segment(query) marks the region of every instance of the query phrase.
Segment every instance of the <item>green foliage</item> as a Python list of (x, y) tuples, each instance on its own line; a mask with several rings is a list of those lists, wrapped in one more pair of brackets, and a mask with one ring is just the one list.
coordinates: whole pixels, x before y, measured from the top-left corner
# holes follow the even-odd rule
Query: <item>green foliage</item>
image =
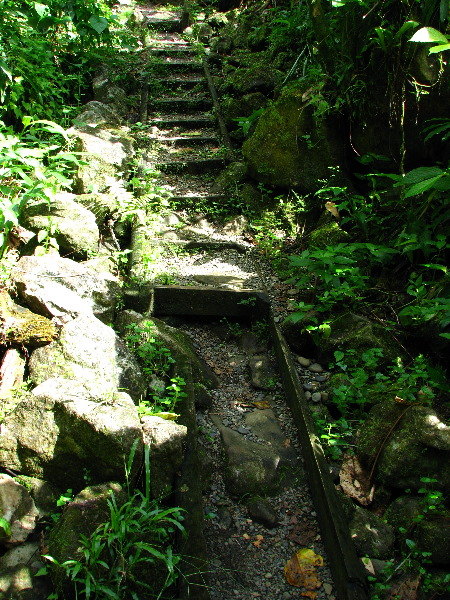
[(371, 404), (379, 398), (397, 396), (403, 401), (410, 403), (420, 402), (424, 404), (430, 404), (435, 395), (432, 389), (434, 382), (433, 372), (424, 356), (419, 355), (407, 365), (399, 358), (382, 370), (380, 366), (384, 354), (380, 348), (372, 348), (360, 354), (357, 350), (338, 350), (334, 352), (335, 362), (331, 364), (329, 368), (336, 368), (346, 375), (341, 378), (341, 384), (332, 389), (332, 401), (337, 407), (341, 414), (347, 414), (349, 406), (358, 411), (367, 403)]
[(133, 323), (127, 326), (128, 333), (126, 335), (125, 339), (130, 350), (135, 353), (140, 360), (143, 372), (148, 378), (154, 375), (166, 375), (171, 367), (175, 362), (169, 349), (165, 347), (163, 342), (155, 336), (155, 329), (153, 321), (149, 320), (144, 322), (140, 325)]
[[(142, 399), (139, 404), (138, 411), (140, 415), (157, 415), (167, 418), (177, 418), (175, 411), (177, 404), (188, 395), (183, 391), (186, 384), (185, 380), (179, 376), (172, 376), (166, 385), (169, 372), (175, 361), (170, 351), (154, 333), (155, 329), (151, 320), (139, 324), (131, 324), (127, 326), (128, 332), (125, 338), (128, 346), (138, 357), (144, 375), (151, 384), (150, 398)], [(159, 383), (157, 378), (161, 378)]]
[[(149, 448), (145, 446), (144, 457), (145, 490), (128, 491), (128, 500), (121, 506), (112, 491), (108, 502), (110, 515), (107, 521), (99, 525), (89, 538), (81, 534), (80, 539), (80, 555), (76, 558), (68, 560), (60, 564), (53, 557), (46, 555), (46, 560), (65, 570), (76, 597), (88, 600), (98, 600), (130, 598), (134, 600), (144, 597), (161, 598), (163, 592), (175, 582), (178, 576), (176, 567), (181, 557), (173, 552), (172, 546), (175, 530), (185, 533), (181, 508), (162, 508), (158, 501), (150, 499), (150, 467)], [(130, 475), (137, 443), (135, 443), (126, 467), (127, 482)]]
[(315, 425), (323, 447), (326, 456), (329, 457), (332, 461), (336, 461), (340, 459), (344, 453), (353, 452), (355, 432), (361, 421), (349, 421), (343, 417), (331, 422), (324, 419), (315, 419)]
[(398, 251), (389, 247), (367, 243), (343, 243), (331, 246), (327, 246), (323, 249), (312, 249), (303, 251), (299, 256), (289, 256), (289, 269), (291, 276), (287, 281), (296, 285), (306, 297), (308, 304), (301, 302), (297, 305), (297, 309), (289, 318), (294, 322), (302, 320), (311, 309), (321, 312), (327, 312), (337, 304), (341, 307), (350, 307), (363, 299), (370, 286), (370, 276), (371, 270), (374, 266), (388, 262)]
[[(70, 141), (64, 130), (58, 124), (45, 120), (33, 121), (27, 116), (24, 120), (24, 132), (19, 136), (14, 134), (11, 130), (0, 123), (0, 257), (2, 257), (8, 243), (8, 235), (12, 228), (19, 224), (20, 214), (27, 202), (32, 200), (43, 199), (48, 202), (61, 187), (69, 188), (72, 182), (69, 176), (74, 167), (81, 164), (74, 152), (67, 151)], [(61, 136), (63, 141), (57, 140), (56, 135)]]
[(101, 44), (108, 44), (111, 40), (111, 25), (116, 21), (109, 8), (99, 0), (48, 0), (42, 3), (25, 0), (19, 4), (11, 0), (3, 0), (0, 12), (0, 98), (1, 102), (0, 119), (12, 123), (18, 123), (26, 114), (34, 117), (63, 121), (70, 110), (65, 105), (71, 96), (80, 101), (80, 89), (84, 87), (88, 62), (98, 51)]
[(247, 137), (252, 127), (252, 126), (256, 125), (257, 121), (264, 111), (264, 108), (260, 108), (253, 111), (252, 114), (247, 117), (243, 117), (233, 118), (232, 120), (237, 122), (238, 126), (242, 129), (244, 136)]

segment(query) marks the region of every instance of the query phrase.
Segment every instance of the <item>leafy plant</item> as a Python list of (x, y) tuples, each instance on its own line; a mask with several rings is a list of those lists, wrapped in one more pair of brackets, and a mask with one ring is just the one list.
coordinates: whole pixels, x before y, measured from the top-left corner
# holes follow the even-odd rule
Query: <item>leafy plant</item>
[(160, 416), (169, 419), (175, 419), (179, 416), (174, 412), (178, 403), (188, 395), (183, 390), (186, 384), (185, 380), (180, 376), (170, 378), (170, 384), (161, 390), (161, 394), (155, 393), (152, 394), (152, 399), (141, 400), (138, 406), (138, 412), (140, 416), (149, 415)]
[[(181, 507), (162, 508), (157, 501), (150, 498), (150, 455), (149, 448), (145, 446), (144, 459), (145, 489), (131, 492), (128, 484), (128, 500), (120, 505), (112, 491), (107, 502), (110, 514), (109, 519), (98, 526), (89, 538), (81, 534), (79, 556), (59, 564), (52, 556), (45, 555), (46, 560), (63, 569), (72, 585), (76, 597), (88, 600), (101, 600), (108, 599), (121, 600), (126, 597), (135, 600), (139, 600), (143, 595), (159, 599), (165, 590), (175, 582), (178, 576), (176, 567), (181, 557), (173, 552), (172, 546), (175, 530), (185, 534)], [(137, 446), (136, 440), (126, 466), (126, 476), (128, 482)]]
[(128, 346), (138, 357), (142, 365), (143, 374), (149, 377), (156, 375), (163, 375), (167, 374), (170, 368), (175, 362), (170, 351), (164, 344), (155, 334), (155, 328), (152, 320), (148, 320), (140, 324), (133, 323), (127, 326), (128, 333), (124, 336)]

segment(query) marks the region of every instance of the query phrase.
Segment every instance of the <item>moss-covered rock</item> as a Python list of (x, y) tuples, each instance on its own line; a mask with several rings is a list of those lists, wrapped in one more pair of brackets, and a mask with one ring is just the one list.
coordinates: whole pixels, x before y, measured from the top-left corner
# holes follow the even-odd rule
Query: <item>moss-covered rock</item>
[(348, 311), (339, 315), (335, 315), (331, 324), (331, 334), (329, 338), (320, 340), (318, 350), (318, 360), (325, 362), (329, 360), (333, 360), (334, 350), (347, 350), (351, 349), (361, 353), (371, 348), (381, 348), (383, 352), (383, 362), (389, 363), (398, 358), (404, 356), (404, 351), (402, 347), (383, 326), (361, 315)]
[(319, 248), (324, 248), (330, 245), (335, 245), (341, 243), (349, 242), (351, 238), (349, 234), (340, 228), (337, 222), (332, 221), (317, 228), (310, 233), (309, 240), (309, 245)]
[[(67, 560), (79, 560), (82, 556), (82, 550), (80, 543), (82, 535), (89, 539), (99, 525), (109, 520), (110, 512), (108, 502), (112, 493), (119, 508), (123, 505), (127, 497), (121, 486), (117, 483), (112, 482), (84, 488), (65, 509), (60, 519), (51, 531), (48, 540), (48, 554), (61, 564)], [(62, 592), (67, 581), (65, 569), (52, 565), (51, 570), (52, 579), (57, 591)]]
[(420, 479), (425, 476), (437, 479), (436, 487), (443, 490), (450, 490), (450, 429), (439, 419), (434, 411), (428, 407), (412, 405), (408, 407), (391, 399), (381, 402), (373, 407), (359, 433), (357, 447), (357, 454), (370, 469), (375, 465), (377, 480), (389, 487), (403, 490), (409, 488), (417, 491), (424, 486)]
[(308, 84), (296, 82), (284, 87), (280, 96), (260, 117), (255, 132), (243, 145), (243, 153), (251, 174), (257, 180), (284, 188), (296, 187), (303, 193), (315, 192), (320, 186), (319, 180), (328, 178), (330, 165), (339, 165), (342, 161), (342, 146), (335, 133), (324, 121), (318, 122), (313, 115), (314, 111), (308, 92)]
[(247, 174), (247, 167), (245, 163), (241, 162), (233, 162), (226, 167), (217, 177), (211, 189), (211, 193), (221, 193), (236, 194), (238, 185), (244, 180)]

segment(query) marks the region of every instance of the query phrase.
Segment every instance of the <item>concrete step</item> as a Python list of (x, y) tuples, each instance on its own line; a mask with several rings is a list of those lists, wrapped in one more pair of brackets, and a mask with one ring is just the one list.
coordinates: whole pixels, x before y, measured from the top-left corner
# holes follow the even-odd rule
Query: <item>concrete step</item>
[(150, 116), (148, 119), (148, 123), (156, 126), (159, 128), (165, 128), (167, 129), (176, 127), (184, 131), (192, 129), (207, 127), (215, 127), (215, 121), (211, 115), (206, 114), (191, 114), (189, 115), (168, 115)]
[(181, 113), (188, 115), (201, 110), (210, 110), (213, 104), (210, 96), (202, 95), (197, 96), (193, 94), (190, 98), (172, 97), (161, 98), (157, 100), (152, 100), (150, 103), (149, 109), (155, 112), (162, 112), (166, 114)]
[(180, 174), (189, 174), (198, 175), (206, 173), (209, 173), (223, 169), (226, 165), (225, 159), (219, 158), (209, 158), (205, 159), (198, 159), (182, 161), (170, 161), (155, 164), (155, 168), (163, 173)]

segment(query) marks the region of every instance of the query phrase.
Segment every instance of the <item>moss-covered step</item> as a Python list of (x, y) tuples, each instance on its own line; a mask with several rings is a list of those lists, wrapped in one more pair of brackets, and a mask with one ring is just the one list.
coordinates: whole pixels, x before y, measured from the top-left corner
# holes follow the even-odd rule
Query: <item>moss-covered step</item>
[(204, 78), (199, 76), (192, 76), (180, 74), (174, 74), (173, 76), (164, 78), (156, 79), (155, 81), (155, 85), (160, 86), (164, 89), (173, 90), (190, 90), (204, 83)]
[(148, 124), (156, 126), (160, 128), (179, 128), (182, 130), (194, 129), (200, 127), (210, 127), (214, 126), (214, 120), (211, 115), (207, 114), (177, 115), (169, 115), (150, 116), (148, 120)]
[(188, 173), (189, 174), (202, 174), (208, 172), (217, 171), (224, 168), (226, 165), (226, 160), (222, 158), (211, 158), (209, 159), (201, 159), (181, 161), (181, 160), (155, 164), (155, 168), (163, 173), (182, 174)]
[(194, 112), (202, 110), (210, 110), (212, 107), (212, 100), (210, 96), (205, 94), (193, 95), (191, 93), (190, 97), (171, 97), (161, 98), (157, 100), (152, 100), (149, 107), (150, 109), (158, 112), (171, 113), (176, 113), (181, 112), (187, 115)]

